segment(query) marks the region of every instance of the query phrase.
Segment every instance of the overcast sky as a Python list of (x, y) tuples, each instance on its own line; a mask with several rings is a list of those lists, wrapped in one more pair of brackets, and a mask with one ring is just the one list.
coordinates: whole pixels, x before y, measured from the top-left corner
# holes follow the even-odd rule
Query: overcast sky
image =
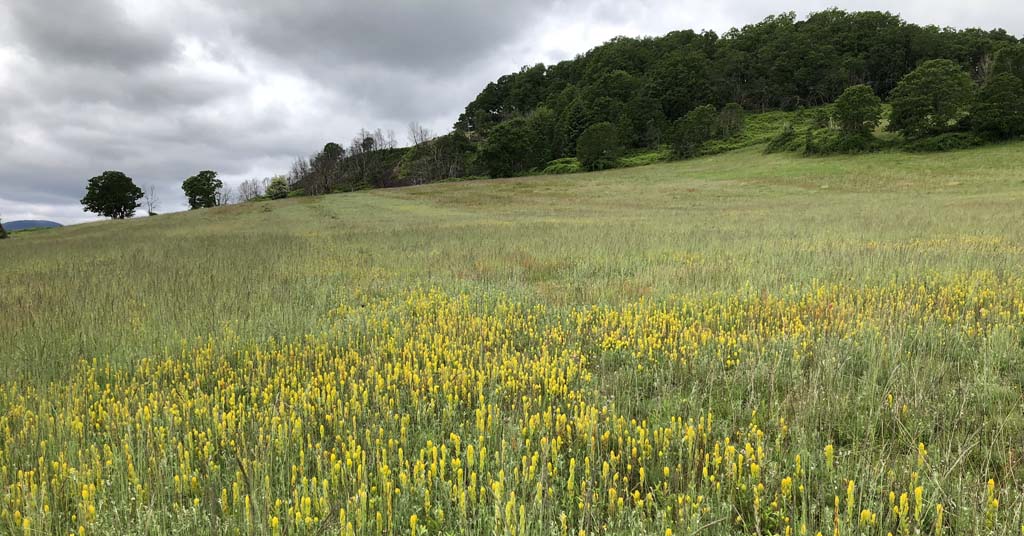
[(51, 219), (67, 224), (93, 219), (79, 204), (87, 179), (109, 169), (123, 170), (140, 185), (157, 187), (163, 213), (186, 208), (180, 181), (202, 169), (216, 169), (227, 184), (286, 171), (296, 157), (311, 154), (328, 141), (347, 142), (363, 127), (390, 129), (404, 142), (408, 123), (417, 120), (438, 134), (447, 131), (465, 106), (486, 83), (525, 64), (551, 63), (572, 57), (615, 36), (660, 35), (675, 29), (710, 29), (720, 32), (792, 9), (801, 17), (833, 5), (851, 10), (876, 9), (897, 12), (912, 23), (962, 27), (1004, 28), (1014, 35), (1024, 35), (1024, 11), (1017, 0), (807, 1), (559, 0), (0, 0), (0, 215), (4, 219)]

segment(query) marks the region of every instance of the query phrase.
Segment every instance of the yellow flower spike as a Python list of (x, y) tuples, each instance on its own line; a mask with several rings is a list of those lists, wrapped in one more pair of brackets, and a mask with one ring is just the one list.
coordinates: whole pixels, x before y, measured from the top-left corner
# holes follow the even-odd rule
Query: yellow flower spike
[(914, 490), (915, 505), (914, 514), (915, 521), (920, 524), (921, 518), (923, 507), (923, 486), (917, 486)]
[(944, 510), (943, 505), (940, 503), (936, 505), (936, 509), (935, 528), (934, 532), (935, 536), (941, 536), (943, 529), (943, 518)]
[(855, 483), (853, 480), (849, 480), (847, 487), (846, 497), (847, 505), (847, 521), (852, 522), (854, 512), (855, 508)]

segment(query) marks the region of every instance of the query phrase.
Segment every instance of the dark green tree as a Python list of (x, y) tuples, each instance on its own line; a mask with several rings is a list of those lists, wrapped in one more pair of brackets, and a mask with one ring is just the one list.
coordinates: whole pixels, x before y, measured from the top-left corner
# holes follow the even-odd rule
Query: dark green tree
[(696, 156), (701, 146), (713, 138), (719, 114), (713, 105), (703, 105), (692, 110), (676, 122), (673, 129), (671, 142), (676, 155), (685, 158)]
[(578, 139), (576, 155), (582, 167), (587, 170), (594, 170), (607, 169), (615, 166), (616, 160), (621, 153), (622, 148), (616, 127), (607, 121), (589, 126)]
[(266, 189), (266, 196), (271, 199), (281, 199), (288, 196), (290, 188), (285, 178), (281, 176), (277, 176), (272, 178)]
[(195, 175), (190, 177), (183, 182), (182, 188), (188, 200), (190, 208), (194, 210), (196, 209), (213, 207), (217, 205), (217, 192), (223, 187), (223, 183), (217, 178), (217, 172), (209, 170), (204, 170)]
[(504, 122), (494, 127), (480, 148), (479, 157), (481, 162), (492, 177), (502, 177), (515, 175), (543, 165), (550, 159), (552, 152), (552, 142), (556, 125), (553, 114), (542, 111), (529, 117), (518, 117)]
[(661, 104), (657, 99), (647, 96), (638, 96), (629, 100), (624, 107), (617, 123), (617, 127), (622, 141), (624, 145), (635, 148), (650, 147), (658, 144), (666, 124), (666, 120), (661, 108)]
[(892, 108), (889, 130), (902, 133), (908, 137), (913, 138), (937, 134), (947, 131), (967, 113), (973, 99), (974, 85), (970, 77), (958, 64), (950, 60), (941, 59), (927, 61), (902, 79), (893, 91), (890, 97)]
[(719, 113), (718, 123), (716, 128), (717, 136), (721, 138), (727, 138), (735, 136), (743, 132), (744, 124), (744, 110), (738, 103), (728, 103)]
[(135, 211), (140, 205), (139, 201), (144, 195), (143, 191), (135, 185), (132, 179), (119, 171), (106, 171), (101, 175), (91, 178), (88, 182), (86, 194), (81, 201), (85, 211), (95, 213), (102, 216), (114, 219), (122, 219), (132, 217)]
[(1003, 73), (993, 77), (980, 91), (976, 102), (971, 110), (970, 121), (973, 130), (982, 134), (1003, 138), (1008, 138), (1024, 133), (1024, 82), (1009, 73)]
[(4, 239), (8, 238), (8, 235), (2, 224), (2, 221), (0, 221), (0, 239)]
[(1017, 43), (1019, 44), (1007, 46), (997, 51), (993, 56), (992, 75), (995, 76), (1002, 74), (1010, 74), (1024, 81), (1024, 43)]
[(869, 136), (871, 132), (879, 123), (882, 113), (882, 104), (880, 99), (868, 85), (857, 85), (847, 88), (835, 102), (835, 117), (844, 135), (863, 137)]

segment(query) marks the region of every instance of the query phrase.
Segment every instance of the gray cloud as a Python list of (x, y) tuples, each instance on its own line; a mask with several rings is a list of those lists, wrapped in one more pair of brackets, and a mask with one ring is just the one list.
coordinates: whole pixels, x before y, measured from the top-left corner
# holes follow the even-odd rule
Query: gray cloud
[(167, 28), (153, 27), (143, 28), (133, 23), (122, 6), (107, 0), (78, 1), (48, 0), (14, 0), (8, 8), (16, 39), (41, 60), (61, 64), (109, 65), (117, 68), (128, 69), (146, 66), (168, 60), (175, 54), (175, 47)]
[(286, 170), (295, 157), (310, 153), (330, 140), (346, 142), (362, 127), (393, 129), (402, 140), (406, 123), (416, 120), (439, 132), (448, 129), (463, 108), (487, 82), (522, 65), (566, 59), (617, 35), (657, 35), (684, 27), (722, 32), (782, 11), (795, 10), (802, 15), (837, 4), (842, 8), (896, 10), (913, 23), (1004, 28), (1020, 36), (1024, 31), (1024, 12), (1011, 0), (980, 0), (969, 4), (954, 0), (906, 1), (897, 6), (878, 0), (817, 1), (727, 0), (711, 4), (694, 0), (637, 0), (629, 3), (595, 0), (383, 0), (379, 2), (254, 0), (10, 0), (0, 3), (0, 213), (6, 218), (46, 217), (69, 223), (88, 219), (78, 203), (87, 179), (108, 169), (124, 170), (140, 184), (156, 186), (165, 211), (185, 208), (179, 182), (200, 169), (218, 169), (229, 184)]

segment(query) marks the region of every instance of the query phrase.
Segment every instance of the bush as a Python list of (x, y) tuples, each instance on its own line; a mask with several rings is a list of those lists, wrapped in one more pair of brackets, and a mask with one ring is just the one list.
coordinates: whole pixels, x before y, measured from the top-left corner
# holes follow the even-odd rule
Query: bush
[(593, 171), (615, 167), (616, 161), (622, 149), (615, 126), (608, 122), (601, 122), (587, 128), (580, 137), (577, 143), (577, 158), (584, 169)]
[(744, 125), (744, 117), (745, 113), (741, 105), (734, 103), (729, 103), (720, 112), (716, 131), (719, 138), (728, 138), (736, 136), (743, 132)]
[(668, 147), (663, 147), (656, 150), (652, 150), (635, 152), (626, 156), (620, 157), (618, 163), (620, 167), (632, 167), (649, 165), (664, 162), (671, 160), (672, 152)]
[(273, 199), (281, 199), (287, 197), (289, 194), (290, 188), (286, 180), (282, 177), (279, 176), (272, 179), (266, 190), (266, 197)]
[(882, 112), (882, 104), (880, 99), (868, 85), (858, 85), (847, 88), (835, 103), (835, 117), (841, 130), (848, 136), (859, 138), (869, 134), (878, 126)]
[(799, 143), (795, 129), (792, 124), (787, 123), (777, 135), (769, 142), (764, 151), (765, 154), (770, 154), (784, 152), (795, 151), (799, 149)]
[(705, 105), (696, 108), (677, 121), (673, 129), (671, 142), (674, 150), (677, 155), (684, 158), (696, 156), (699, 152), (701, 146), (714, 137), (715, 130), (719, 117), (715, 107), (711, 105)]
[(975, 134), (962, 132), (953, 132), (931, 137), (919, 139), (904, 145), (902, 149), (909, 152), (938, 152), (970, 148), (984, 144), (984, 140)]
[(549, 175), (554, 175), (576, 173), (580, 172), (582, 168), (579, 161), (575, 158), (569, 157), (571, 158), (563, 158), (551, 161), (542, 171), (542, 174)]

